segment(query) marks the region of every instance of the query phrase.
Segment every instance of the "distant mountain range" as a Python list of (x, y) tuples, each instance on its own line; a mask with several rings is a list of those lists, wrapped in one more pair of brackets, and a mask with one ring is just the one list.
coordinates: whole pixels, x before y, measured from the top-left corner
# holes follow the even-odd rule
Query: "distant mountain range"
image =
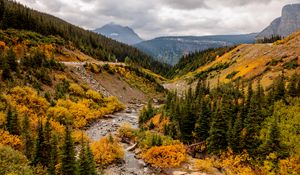
[(95, 32), (118, 41), (135, 47), (147, 54), (151, 56), (158, 61), (172, 65), (176, 64), (182, 56), (188, 54), (192, 52), (205, 50), (211, 48), (217, 48), (226, 46), (230, 46), (243, 43), (254, 43), (256, 35), (255, 33), (242, 35), (226, 35), (204, 36), (172, 36), (160, 37), (150, 40), (144, 41), (135, 33), (133, 29), (126, 27), (113, 23), (109, 23), (100, 28), (93, 30)]
[(282, 12), (282, 16), (278, 18), (277, 18), (266, 28), (260, 33), (257, 35), (257, 39), (269, 38), (273, 36), (280, 36), (285, 37), (300, 29), (300, 4), (291, 4), (283, 7)]
[(109, 23), (100, 28), (95, 29), (94, 32), (103, 35), (107, 37), (115, 40), (129, 45), (133, 45), (143, 41), (131, 28), (123, 26), (113, 23)]
[(148, 41), (144, 41), (133, 46), (150, 55), (159, 61), (170, 64), (171, 65), (175, 65), (183, 55), (187, 54), (192, 52), (205, 50), (211, 48), (215, 48), (234, 45), (244, 43), (255, 43), (256, 32), (251, 34), (239, 35), (226, 35), (204, 36), (181, 36), (161, 37), (153, 39)]

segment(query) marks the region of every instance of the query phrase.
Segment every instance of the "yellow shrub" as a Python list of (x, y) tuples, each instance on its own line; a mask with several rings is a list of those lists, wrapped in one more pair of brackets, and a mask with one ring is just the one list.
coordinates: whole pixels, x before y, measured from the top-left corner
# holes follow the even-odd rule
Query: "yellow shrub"
[(86, 133), (80, 130), (76, 130), (72, 133), (72, 137), (73, 139), (75, 144), (81, 143), (82, 140), (82, 138), (85, 143), (88, 142), (89, 142), (89, 137), (85, 134)]
[(0, 126), (4, 126), (6, 122), (6, 115), (2, 112), (0, 112)]
[(119, 159), (123, 159), (124, 155), (124, 151), (121, 145), (114, 139), (107, 137), (103, 137), (105, 138), (102, 138), (98, 141), (92, 143), (91, 145), (91, 149), (93, 153), (94, 157), (95, 160), (98, 166), (102, 167), (110, 164)]
[(97, 92), (92, 90), (88, 90), (86, 93), (87, 98), (92, 99), (96, 102), (98, 102), (103, 98), (101, 94)]
[(119, 103), (118, 99), (114, 96), (109, 96), (111, 97), (105, 98), (105, 100), (107, 103), (106, 107), (108, 111), (108, 113), (111, 113), (123, 110), (124, 109), (125, 109), (124, 103), (123, 105), (120, 101)]
[(185, 146), (182, 144), (176, 144), (178, 145), (161, 146), (157, 147), (153, 147), (146, 151), (142, 156), (146, 163), (147, 162), (156, 167), (164, 168), (177, 167), (187, 159), (186, 150)]
[(126, 123), (122, 124), (120, 128), (118, 130), (118, 136), (121, 138), (126, 138), (133, 139), (135, 138), (135, 134), (136, 130), (131, 127), (133, 126), (129, 123)]
[(0, 129), (0, 144), (7, 145), (8, 145), (17, 150), (21, 151), (23, 147), (23, 144), (20, 138), (20, 137), (13, 135), (9, 134), (9, 132), (5, 131)]
[(216, 159), (212, 158), (207, 158), (203, 160), (199, 160), (201, 159), (195, 161), (195, 168), (200, 171), (208, 173), (214, 174), (216, 170), (216, 168), (221, 168), (225, 171), (226, 175), (256, 175), (255, 171), (251, 168), (249, 155), (245, 152), (239, 155), (235, 155), (232, 151), (233, 150), (229, 150), (228, 152), (222, 154), (220, 158)]
[(20, 87), (18, 86), (10, 90), (8, 94), (4, 96), (9, 103), (11, 105), (16, 109), (20, 115), (30, 115), (28, 116), (37, 115), (45, 115), (47, 110), (48, 109), (50, 105), (45, 98), (39, 97), (36, 91), (29, 87)]
[(79, 85), (75, 83), (71, 83), (69, 89), (72, 94), (80, 96), (83, 96), (84, 94), (85, 93), (83, 88)]
[(197, 170), (202, 172), (209, 173), (213, 174), (214, 172), (214, 166), (213, 161), (215, 160), (208, 158), (207, 158), (203, 160), (201, 159), (199, 159), (195, 161), (195, 169), (197, 169)]
[(289, 157), (289, 158), (282, 160), (281, 159), (279, 163), (280, 173), (282, 175), (299, 175), (300, 173), (300, 157), (299, 155), (297, 156)]
[(221, 166), (226, 170), (226, 174), (229, 175), (254, 175), (256, 174), (252, 169), (249, 163), (248, 162), (250, 159), (248, 153), (244, 152), (242, 154), (238, 155), (234, 155), (234, 154), (231, 149), (228, 152), (223, 154), (221, 157)]

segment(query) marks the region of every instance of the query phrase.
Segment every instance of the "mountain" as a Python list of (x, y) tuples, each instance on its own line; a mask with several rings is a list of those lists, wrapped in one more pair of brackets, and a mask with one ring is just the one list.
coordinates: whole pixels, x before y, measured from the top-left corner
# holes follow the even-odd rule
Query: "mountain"
[(157, 73), (161, 70), (165, 73), (168, 67), (152, 59), (152, 58), (135, 48), (103, 36), (76, 26), (54, 16), (43, 13), (26, 7), (16, 2), (8, 0), (0, 0), (0, 29), (7, 30), (5, 29), (12, 28), (22, 30), (27, 30), (39, 33), (46, 36), (51, 35), (55, 36), (57, 35), (61, 37), (68, 42), (72, 42), (79, 50), (88, 55), (99, 60), (106, 61), (115, 61), (117, 58), (119, 62), (124, 62), (126, 58), (130, 58), (131, 62), (136, 65), (152, 70)]
[(299, 29), (300, 29), (300, 4), (291, 4), (283, 7), (282, 12), (282, 16), (278, 18), (277, 18), (266, 28), (260, 33), (257, 35), (257, 39), (269, 38), (273, 36), (277, 36), (286, 37)]
[[(199, 79), (206, 79), (210, 84), (213, 87), (220, 83), (226, 83), (234, 81), (246, 82), (259, 80), (265, 88), (269, 87), (275, 78), (284, 71), (284, 76), (289, 77), (295, 73), (300, 73), (299, 65), (300, 59), (300, 31), (299, 31), (279, 41), (272, 44), (244, 44), (228, 49), (225, 48), (221, 49), (209, 50), (194, 54), (189, 55), (187, 58), (183, 58), (170, 72), (172, 78), (172, 75), (176, 81), (173, 81), (165, 85), (165, 88), (181, 91), (186, 91), (190, 84), (195, 85)], [(185, 62), (185, 60), (193, 60), (192, 59), (197, 61), (194, 61)], [(207, 59), (206, 63), (200, 62)], [(186, 69), (192, 71), (184, 71)]]
[(134, 46), (146, 53), (150, 55), (159, 61), (173, 65), (177, 63), (182, 56), (188, 54), (192, 52), (205, 50), (211, 48), (215, 48), (234, 45), (244, 43), (254, 43), (256, 34), (252, 33), (253, 34), (237, 35), (227, 35), (205, 36), (178, 36), (162, 37), (156, 38), (152, 40), (142, 42), (135, 45)]
[(100, 28), (94, 30), (94, 32), (105, 36), (115, 40), (129, 45), (133, 45), (139, 43), (143, 41), (131, 28), (112, 23), (108, 24), (107, 24)]

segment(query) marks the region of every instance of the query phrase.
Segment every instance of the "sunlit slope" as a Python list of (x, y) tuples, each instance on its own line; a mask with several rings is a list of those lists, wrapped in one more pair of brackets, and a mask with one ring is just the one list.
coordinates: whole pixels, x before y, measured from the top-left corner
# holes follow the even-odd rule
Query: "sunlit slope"
[(184, 90), (191, 85), (195, 85), (196, 80), (208, 78), (211, 86), (215, 86), (218, 82), (223, 83), (234, 81), (239, 79), (245, 82), (252, 80), (261, 80), (262, 84), (266, 87), (270, 85), (273, 79), (284, 71), (285, 75), (288, 76), (294, 73), (295, 71), (299, 73), (300, 37), (300, 32), (297, 32), (284, 39), (271, 44), (246, 44), (240, 45), (223, 55), (218, 57), (212, 62), (200, 67), (196, 70), (185, 75), (177, 78), (171, 83), (164, 85), (170, 89)]

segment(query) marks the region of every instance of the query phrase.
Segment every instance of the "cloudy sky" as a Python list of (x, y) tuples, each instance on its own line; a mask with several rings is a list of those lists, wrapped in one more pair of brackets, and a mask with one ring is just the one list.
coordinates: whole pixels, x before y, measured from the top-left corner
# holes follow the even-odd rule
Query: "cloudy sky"
[(197, 35), (236, 34), (258, 32), (268, 25), (275, 18), (280, 16), (282, 7), (287, 4), (294, 3), (300, 3), (300, 0), (16, 0), (34, 9), (55, 15), (71, 23), (87, 29), (94, 29), (102, 26), (107, 23), (113, 22), (133, 28), (142, 38), (149, 39), (159, 36), (172, 35)]

